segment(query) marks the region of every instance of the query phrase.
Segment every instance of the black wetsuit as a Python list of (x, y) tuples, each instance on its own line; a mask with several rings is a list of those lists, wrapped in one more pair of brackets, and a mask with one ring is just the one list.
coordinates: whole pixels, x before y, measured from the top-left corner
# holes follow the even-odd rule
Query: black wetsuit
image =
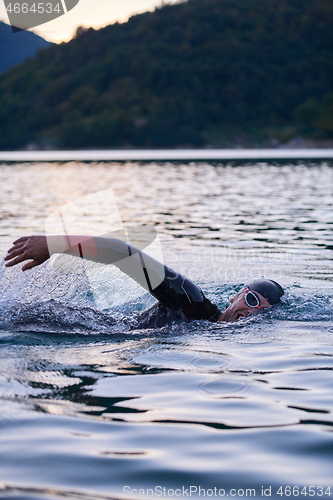
[(112, 264), (139, 283), (158, 300), (158, 304), (141, 314), (137, 322), (144, 327), (150, 327), (159, 326), (173, 320), (181, 319), (186, 321), (197, 320), (207, 320), (215, 323), (221, 314), (219, 308), (207, 299), (200, 288), (187, 278), (177, 273), (153, 258), (149, 256), (136, 247), (116, 238), (94, 237), (78, 245), (79, 249), (79, 255), (83, 258), (107, 264)]
[(164, 265), (165, 273), (165, 277), (161, 284), (154, 289), (149, 290), (152, 295), (158, 300), (158, 303), (140, 315), (137, 319), (139, 328), (149, 328), (160, 327), (172, 321), (183, 320), (187, 321), (196, 320), (207, 320), (212, 322), (216, 322), (221, 314), (220, 309), (206, 298), (200, 288), (190, 280), (172, 270)]

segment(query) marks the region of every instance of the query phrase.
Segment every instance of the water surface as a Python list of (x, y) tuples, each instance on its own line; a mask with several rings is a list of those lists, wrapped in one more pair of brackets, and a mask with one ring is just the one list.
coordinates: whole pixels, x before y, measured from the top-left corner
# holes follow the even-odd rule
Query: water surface
[[(231, 324), (200, 322), (169, 324), (160, 329), (142, 330), (133, 327), (133, 315), (155, 302), (144, 290), (110, 266), (105, 268), (68, 257), (70, 263), (61, 270), (49, 263), (22, 274), (19, 267), (0, 270), (0, 377), (1, 459), (0, 498), (25, 499), (79, 498), (83, 499), (188, 496), (268, 496), (272, 498), (297, 497), (329, 498), (333, 493), (332, 475), (333, 437), (332, 400), (333, 334), (332, 191), (333, 169), (329, 163), (253, 164), (167, 163), (86, 163), (68, 162), (0, 165), (1, 217), (1, 256), (16, 237), (44, 232), (45, 218), (59, 206), (91, 193), (112, 187), (124, 224), (151, 225), (158, 231), (166, 264), (196, 280), (208, 297), (223, 308), (231, 295), (250, 280), (263, 276), (277, 280), (287, 289), (282, 304), (272, 310)], [(84, 216), (85, 223), (103, 234), (110, 215), (106, 206), (95, 205)]]

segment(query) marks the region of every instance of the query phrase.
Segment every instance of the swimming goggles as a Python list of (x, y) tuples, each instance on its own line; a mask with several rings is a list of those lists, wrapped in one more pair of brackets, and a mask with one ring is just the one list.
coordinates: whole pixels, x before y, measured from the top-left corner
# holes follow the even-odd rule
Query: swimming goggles
[(246, 287), (244, 290), (244, 298), (246, 305), (252, 308), (259, 308), (260, 306), (260, 301), (257, 295), (252, 291), (248, 288)]

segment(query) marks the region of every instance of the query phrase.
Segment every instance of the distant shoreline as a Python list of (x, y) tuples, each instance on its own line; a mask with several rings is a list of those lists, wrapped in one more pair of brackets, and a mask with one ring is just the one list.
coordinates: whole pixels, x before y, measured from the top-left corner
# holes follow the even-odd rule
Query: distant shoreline
[(84, 161), (84, 162), (105, 161), (231, 161), (235, 160), (239, 161), (268, 160), (297, 160), (308, 159), (333, 160), (333, 148), (278, 148), (276, 149), (155, 149), (145, 150), (141, 149), (79, 150), (49, 150), (27, 151), (0, 151), (0, 162), (38, 162), (40, 161), (51, 162)]

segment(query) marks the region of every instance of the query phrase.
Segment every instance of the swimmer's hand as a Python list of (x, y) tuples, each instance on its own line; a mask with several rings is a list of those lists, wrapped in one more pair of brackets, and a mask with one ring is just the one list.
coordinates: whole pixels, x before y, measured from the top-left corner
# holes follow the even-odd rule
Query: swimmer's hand
[(31, 260), (22, 267), (22, 271), (25, 271), (39, 265), (50, 258), (46, 236), (30, 236), (28, 237), (22, 237), (13, 242), (13, 246), (8, 251), (8, 253), (4, 260), (8, 262), (4, 266), (10, 267), (18, 264), (26, 260)]

